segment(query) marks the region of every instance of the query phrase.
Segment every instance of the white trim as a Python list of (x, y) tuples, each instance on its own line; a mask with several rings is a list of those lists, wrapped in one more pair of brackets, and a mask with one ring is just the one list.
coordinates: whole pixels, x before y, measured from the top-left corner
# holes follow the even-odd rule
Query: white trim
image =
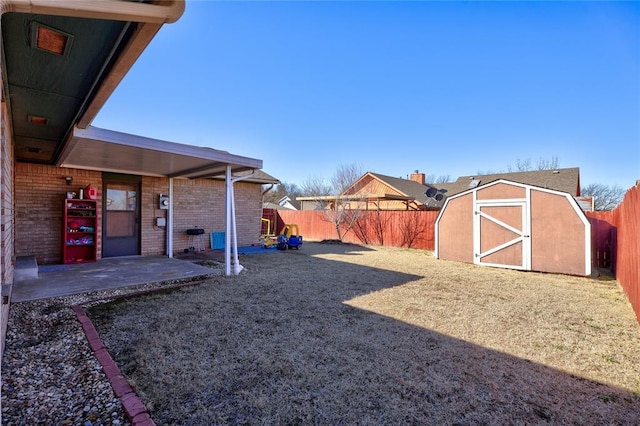
[[(225, 262), (225, 276), (231, 276), (231, 264), (233, 263), (233, 274), (238, 275), (244, 268), (239, 262), (237, 236), (234, 189), (233, 184), (239, 181), (250, 179), (254, 175), (233, 176), (230, 165), (227, 165), (225, 173)], [(233, 246), (233, 262), (231, 262), (231, 249)]]
[(435, 229), (434, 230), (434, 242), (435, 246), (434, 249), (434, 256), (437, 260), (439, 257), (439, 232), (440, 220), (448, 205), (450, 197), (447, 197), (444, 202), (443, 206), (439, 212), (434, 225)]
[(168, 208), (166, 229), (167, 235), (167, 239), (166, 243), (167, 247), (167, 256), (172, 259), (173, 255), (173, 207), (174, 191), (173, 178), (169, 178), (169, 195), (169, 208)]
[[(489, 220), (517, 234), (521, 235), (521, 236), (525, 234), (524, 230), (520, 230), (500, 220), (493, 217), (488, 214), (478, 210), (476, 214), (479, 216), (484, 217)], [(508, 204), (500, 205), (494, 205), (497, 207), (519, 207), (525, 205), (523, 203), (515, 205)], [(479, 205), (479, 207), (484, 207), (488, 205)]]
[(83, 109), (82, 115), (76, 118), (76, 124), (83, 129), (90, 124), (118, 85), (159, 30), (164, 24), (176, 22), (182, 15), (185, 9), (185, 0), (165, 0), (148, 3), (129, 1), (111, 0), (0, 0), (0, 15), (11, 12), (60, 16), (83, 19), (97, 19), (119, 21), (138, 24), (136, 29), (118, 56), (90, 101)]
[[(530, 270), (531, 262), (531, 256), (530, 222), (528, 212), (528, 204), (525, 198), (516, 200), (510, 199), (503, 202), (492, 200), (476, 200), (477, 192), (474, 191), (474, 204), (473, 209), (474, 213), (473, 224), (473, 263), (478, 265)], [(481, 253), (481, 218), (484, 218), (518, 235), (517, 237)], [(505, 248), (518, 243), (522, 241), (521, 254), (521, 265), (516, 265), (496, 264), (482, 261), (482, 258), (490, 255)], [(484, 207), (519, 207), (521, 210), (521, 230), (514, 227), (480, 210)]]
[(164, 0), (159, 4), (140, 3), (117, 0), (59, 0), (55, 1), (47, 0), (1, 0), (0, 5), (0, 14), (11, 12), (39, 14), (113, 20), (155, 23), (168, 23), (175, 22), (183, 13), (185, 8), (184, 0)]
[(225, 276), (231, 276), (231, 257), (230, 253), (231, 239), (231, 211), (230, 196), (232, 184), (231, 177), (231, 170), (230, 166), (227, 166), (225, 172)]

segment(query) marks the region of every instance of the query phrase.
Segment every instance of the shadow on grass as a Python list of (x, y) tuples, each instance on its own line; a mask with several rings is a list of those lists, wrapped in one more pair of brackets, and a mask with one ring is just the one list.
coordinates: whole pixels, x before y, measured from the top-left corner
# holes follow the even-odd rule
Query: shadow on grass
[(594, 424), (639, 424), (640, 398), (632, 393), (430, 330), (349, 306), (345, 300), (418, 280), (420, 276), (313, 257), (332, 253), (355, 254), (364, 248), (339, 246), (323, 247), (319, 244), (309, 251), (288, 251), (274, 263), (269, 255), (255, 255), (243, 259), (249, 271), (235, 278), (217, 278), (208, 285), (180, 289), (172, 293), (147, 295), (89, 308), (89, 313), (110, 352), (146, 405), (153, 419), (160, 424)]

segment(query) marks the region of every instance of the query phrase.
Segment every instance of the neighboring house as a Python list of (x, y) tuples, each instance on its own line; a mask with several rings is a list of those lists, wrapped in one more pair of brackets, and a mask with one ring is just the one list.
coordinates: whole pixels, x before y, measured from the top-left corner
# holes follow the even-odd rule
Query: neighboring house
[(278, 208), (290, 210), (299, 210), (299, 204), (297, 201), (293, 200), (288, 196), (285, 196), (278, 200)]
[[(578, 200), (580, 193), (579, 167), (551, 170), (547, 170), (492, 174), (460, 177), (454, 182), (429, 184), (425, 182), (425, 174), (416, 170), (408, 179), (388, 176), (371, 172), (367, 172), (350, 187), (338, 196), (314, 197), (298, 197), (297, 200), (306, 203), (314, 201), (323, 201), (329, 203), (338, 198), (344, 202), (350, 202), (350, 208), (389, 210), (438, 210), (442, 208), (447, 197), (502, 179), (510, 181), (568, 193)], [(580, 204), (587, 206), (588, 202)]]
[(296, 197), (296, 201), (299, 202), (301, 211), (312, 211), (325, 210), (327, 207), (327, 199), (332, 200), (336, 197)]
[[(97, 257), (162, 254), (170, 256), (188, 247), (187, 228), (202, 227), (207, 233), (229, 229), (230, 215), (236, 215), (238, 246), (258, 242), (262, 206), (261, 189), (263, 184), (279, 182), (261, 170), (262, 160), (236, 155), (228, 152), (143, 137), (92, 127), (92, 122), (104, 104), (163, 24), (177, 21), (184, 10), (184, 0), (172, 0), (154, 3), (105, 0), (92, 2), (7, 0), (0, 4), (3, 60), (2, 72), (1, 159), (0, 272), (2, 283), (12, 284), (15, 259), (21, 256), (35, 256), (39, 263), (60, 263), (62, 259), (63, 209), (66, 192), (78, 192), (90, 184), (98, 190), (97, 204), (98, 218), (96, 229)], [(112, 208), (116, 197), (124, 197), (129, 201), (125, 210)], [(161, 197), (170, 196), (167, 206), (160, 202)], [(235, 209), (230, 209), (230, 200), (235, 200)]]
[(409, 179), (398, 178), (371, 172), (366, 173), (340, 195), (336, 196), (297, 197), (297, 201), (301, 202), (301, 210), (315, 210), (323, 208), (339, 199), (346, 208), (368, 210), (434, 210), (442, 207), (442, 201), (426, 195), (428, 188), (437, 193), (437, 187), (425, 183), (425, 174), (416, 171)]

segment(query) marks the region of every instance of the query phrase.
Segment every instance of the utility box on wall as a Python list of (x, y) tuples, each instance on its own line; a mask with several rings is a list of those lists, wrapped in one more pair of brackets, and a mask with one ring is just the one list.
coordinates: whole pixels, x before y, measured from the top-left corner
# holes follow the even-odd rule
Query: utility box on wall
[(165, 195), (161, 194), (159, 196), (159, 208), (163, 210), (168, 210), (169, 206), (169, 197)]

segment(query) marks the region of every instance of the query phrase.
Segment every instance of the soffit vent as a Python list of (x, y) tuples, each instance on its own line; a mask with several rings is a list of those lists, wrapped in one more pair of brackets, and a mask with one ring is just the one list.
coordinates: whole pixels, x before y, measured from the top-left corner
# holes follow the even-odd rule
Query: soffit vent
[(47, 26), (38, 22), (33, 21), (31, 27), (31, 46), (34, 48), (61, 56), (68, 56), (73, 42), (73, 35), (64, 32)]
[(28, 118), (29, 123), (34, 125), (41, 126), (46, 126), (48, 123), (48, 118), (44, 117), (38, 116), (29, 115)]

